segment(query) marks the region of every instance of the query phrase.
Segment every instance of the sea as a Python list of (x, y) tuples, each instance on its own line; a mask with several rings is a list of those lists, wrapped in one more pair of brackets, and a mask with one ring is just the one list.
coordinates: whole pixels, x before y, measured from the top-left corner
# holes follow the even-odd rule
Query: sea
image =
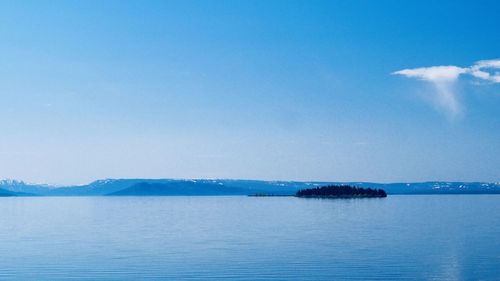
[(288, 197), (207, 196), (132, 197), (0, 197), (0, 280), (500, 280), (500, 195), (390, 195), (386, 198), (342, 199), (311, 199)]

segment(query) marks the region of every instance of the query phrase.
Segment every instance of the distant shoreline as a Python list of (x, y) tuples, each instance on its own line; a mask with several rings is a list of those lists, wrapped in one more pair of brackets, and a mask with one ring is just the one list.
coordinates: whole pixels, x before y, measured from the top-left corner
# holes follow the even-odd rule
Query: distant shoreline
[(298, 190), (311, 189), (331, 185), (337, 185), (342, 186), (347, 185), (362, 188), (381, 189), (390, 195), (438, 195), (473, 194), (500, 194), (500, 183), (474, 182), (430, 182), (396, 183), (350, 182), (323, 182), (311, 181), (307, 182), (291, 181), (273, 181), (251, 180), (225, 179), (112, 179), (98, 180), (84, 185), (72, 186), (52, 186), (44, 184), (37, 184), (14, 180), (0, 180), (0, 196), (32, 196), (36, 197), (41, 196), (232, 196), (271, 197), (268, 195), (283, 197), (294, 196)]

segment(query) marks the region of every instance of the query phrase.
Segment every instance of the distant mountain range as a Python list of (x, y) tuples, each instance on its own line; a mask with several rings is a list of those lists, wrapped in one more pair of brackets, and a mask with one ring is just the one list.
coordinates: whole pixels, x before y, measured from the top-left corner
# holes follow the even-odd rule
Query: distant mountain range
[(98, 180), (85, 185), (67, 186), (53, 186), (45, 184), (35, 184), (14, 180), (0, 180), (0, 196), (206, 196), (229, 195), (251, 195), (261, 193), (279, 195), (293, 195), (297, 190), (335, 184), (345, 184), (358, 187), (382, 189), (389, 194), (500, 194), (500, 183), (472, 182), (432, 182), (410, 183), (381, 183), (359, 182), (314, 182), (280, 181), (238, 180), (216, 179), (188, 179), (184, 180), (176, 179), (108, 179), (104, 180)]

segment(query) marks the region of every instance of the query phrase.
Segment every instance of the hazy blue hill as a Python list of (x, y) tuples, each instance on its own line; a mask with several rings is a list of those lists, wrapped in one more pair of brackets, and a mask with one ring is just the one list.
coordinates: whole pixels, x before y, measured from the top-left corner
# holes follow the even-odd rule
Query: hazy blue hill
[(0, 180), (0, 189), (2, 189), (18, 194), (16, 193), (23, 194), (27, 193), (30, 194), (44, 194), (50, 191), (52, 187), (50, 185), (42, 184), (38, 184), (26, 183), (22, 181), (6, 179), (2, 180)]
[(366, 188), (369, 188), (367, 187), (383, 189), (389, 194), (500, 194), (500, 183), (469, 182), (431, 182), (409, 183), (390, 183), (386, 184), (374, 183), (356, 183), (346, 183)]
[(317, 187), (330, 184), (323, 182), (313, 182), (315, 183), (308, 182), (286, 181), (269, 181), (247, 180), (216, 180), (225, 185), (246, 189), (249, 191), (249, 194), (255, 194), (259, 192), (263, 192), (268, 194), (281, 195), (291, 195), (295, 194), (298, 190), (303, 189)]
[(194, 181), (172, 181), (174, 182), (160, 183), (155, 183), (143, 182), (135, 184), (125, 189), (108, 194), (114, 196), (190, 196), (194, 195), (198, 196), (219, 195), (246, 195), (250, 193), (248, 189), (237, 188), (218, 184)]
[(0, 197), (5, 197), (16, 196), (16, 194), (15, 193), (8, 190), (2, 189), (0, 189)]
[[(65, 187), (52, 190), (44, 195), (67, 196), (93, 196), (106, 195), (110, 194), (133, 187), (134, 185), (147, 183), (154, 185), (166, 185), (177, 188), (183, 188), (187, 190), (183, 193), (188, 193), (191, 195), (204, 195), (206, 190), (210, 190), (215, 186), (219, 187), (225, 185), (212, 180), (188, 180), (166, 179), (107, 179), (105, 180), (101, 180), (95, 181), (87, 185)], [(243, 194), (240, 190), (238, 194)]]
[(106, 179), (104, 180), (98, 180), (88, 184), (84, 185), (63, 187), (51, 190), (43, 195), (62, 196), (95, 196), (104, 195), (124, 189), (129, 187), (135, 184), (144, 181), (140, 179)]
[(26, 193), (20, 192), (15, 192), (8, 190), (4, 189), (0, 189), (0, 197), (4, 197), (21, 196), (33, 196), (33, 194)]

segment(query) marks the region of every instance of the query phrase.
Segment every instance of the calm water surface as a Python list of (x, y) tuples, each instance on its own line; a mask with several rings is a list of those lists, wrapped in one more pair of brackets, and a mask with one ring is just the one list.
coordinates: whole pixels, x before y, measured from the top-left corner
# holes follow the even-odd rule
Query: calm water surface
[(385, 199), (321, 200), (316, 199), (239, 197), (92, 197), (0, 198), (0, 280), (58, 280), (62, 279), (87, 280), (277, 280), (500, 280), (500, 196), (470, 195), (440, 196), (391, 196)]

